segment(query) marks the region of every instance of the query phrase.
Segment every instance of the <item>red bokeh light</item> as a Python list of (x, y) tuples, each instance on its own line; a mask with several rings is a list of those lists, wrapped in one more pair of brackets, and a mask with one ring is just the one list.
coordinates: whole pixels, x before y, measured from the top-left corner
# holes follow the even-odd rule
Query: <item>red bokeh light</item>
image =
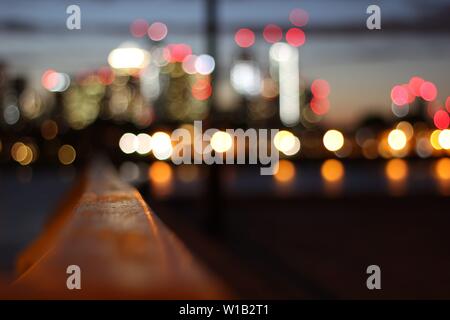
[(433, 101), (436, 99), (437, 95), (437, 89), (435, 85), (431, 82), (424, 82), (420, 87), (420, 95), (424, 100), (429, 101)]
[(286, 34), (286, 41), (292, 46), (297, 47), (301, 46), (305, 43), (306, 39), (305, 33), (301, 29), (297, 28), (292, 28), (288, 30)]
[(141, 19), (136, 19), (138, 20), (133, 21), (130, 27), (130, 31), (133, 36), (139, 38), (140, 38), (146, 35), (147, 34), (148, 24), (145, 20)]
[(44, 88), (48, 90), (52, 90), (54, 88), (58, 85), (58, 75), (56, 71), (51, 69), (49, 69), (45, 71), (41, 78), (41, 82)]
[(309, 18), (309, 16), (308, 12), (302, 9), (298, 8), (291, 10), (290, 14), (289, 15), (289, 19), (292, 24), (299, 27), (305, 26), (308, 22)]
[(251, 29), (245, 28), (241, 28), (235, 33), (235, 37), (234, 38), (236, 43), (239, 47), (246, 48), (252, 46), (255, 42), (255, 37), (254, 33)]
[(420, 89), (421, 85), (426, 81), (421, 78), (416, 76), (415, 76), (411, 78), (408, 84), (409, 91), (417, 97), (421, 96), (420, 95)]
[(448, 97), (447, 98), (445, 104), (445, 106), (448, 112), (450, 113), (450, 96)]
[(154, 22), (149, 27), (147, 32), (150, 39), (154, 41), (160, 41), (164, 39), (167, 35), (168, 31), (167, 25), (161, 22)]
[(164, 58), (168, 61), (172, 63), (175, 62), (183, 62), (184, 59), (188, 56), (192, 54), (192, 50), (190, 46), (186, 44), (170, 44), (165, 48), (168, 50), (164, 50)]
[(330, 88), (329, 83), (325, 80), (321, 79), (317, 79), (312, 82), (311, 89), (312, 93), (314, 97), (319, 99), (323, 99), (327, 98), (330, 92)]
[(313, 112), (318, 115), (322, 115), (326, 114), (329, 110), (330, 106), (329, 100), (327, 99), (321, 99), (313, 98), (311, 101), (310, 105)]
[(414, 102), (415, 98), (415, 96), (411, 90), (410, 89), (409, 84), (403, 84), (402, 86), (404, 87), (408, 95), (407, 96), (407, 103), (411, 103)]
[(437, 128), (443, 130), (448, 128), (450, 124), (450, 119), (449, 115), (446, 111), (442, 110), (438, 110), (434, 115), (433, 120), (434, 118), (434, 123)]
[(402, 106), (408, 103), (410, 94), (406, 87), (402, 85), (397, 85), (392, 88), (391, 92), (391, 96), (392, 102), (398, 106)]
[(103, 85), (109, 85), (114, 81), (115, 77), (114, 72), (108, 67), (101, 67), (97, 72), (98, 77), (100, 81)]
[(278, 26), (274, 24), (270, 24), (266, 25), (263, 31), (263, 36), (265, 40), (269, 43), (273, 43), (277, 42), (281, 40), (283, 35), (282, 34), (282, 29)]
[(191, 89), (192, 95), (195, 99), (200, 100), (202, 101), (207, 99), (211, 96), (212, 92), (212, 87), (208, 79), (197, 79), (195, 83), (193, 84)]

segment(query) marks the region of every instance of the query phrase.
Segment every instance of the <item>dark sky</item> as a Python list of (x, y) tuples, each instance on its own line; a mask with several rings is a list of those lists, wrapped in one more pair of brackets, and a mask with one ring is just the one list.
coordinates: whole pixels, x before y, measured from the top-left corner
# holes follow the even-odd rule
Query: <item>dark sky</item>
[[(346, 125), (371, 112), (390, 115), (390, 89), (394, 84), (408, 81), (411, 76), (418, 75), (436, 83), (439, 90), (439, 98), (443, 100), (450, 95), (450, 0), (296, 0), (221, 0), (219, 4), (219, 63), (225, 74), (238, 50), (233, 41), (233, 33), (239, 27), (250, 27), (260, 31), (266, 23), (275, 23), (289, 28), (288, 16), (291, 9), (298, 7), (305, 9), (310, 13), (310, 21), (306, 30), (308, 42), (300, 50), (300, 61), (302, 76), (307, 79), (322, 78), (328, 80), (332, 89), (330, 97), (331, 110), (326, 120), (338, 125)], [(105, 65), (108, 52), (123, 42), (131, 39), (128, 29), (130, 22), (137, 18), (165, 22), (169, 29), (168, 42), (188, 42), (199, 55), (205, 50), (203, 27), (205, 19), (204, 0), (93, 0), (87, 1), (43, 0), (37, 1), (16, 0), (0, 2), (0, 58), (7, 61), (12, 73), (24, 74), (36, 83), (43, 70), (50, 68), (69, 73), (74, 73)], [(77, 31), (68, 31), (65, 26), (67, 15), (65, 11), (69, 4), (77, 4), (81, 7), (82, 29)], [(371, 3), (381, 6), (382, 31), (368, 31), (365, 26), (367, 16), (366, 9)], [(261, 65), (267, 65), (269, 46), (262, 41), (260, 32), (256, 35), (259, 40), (252, 50)]]

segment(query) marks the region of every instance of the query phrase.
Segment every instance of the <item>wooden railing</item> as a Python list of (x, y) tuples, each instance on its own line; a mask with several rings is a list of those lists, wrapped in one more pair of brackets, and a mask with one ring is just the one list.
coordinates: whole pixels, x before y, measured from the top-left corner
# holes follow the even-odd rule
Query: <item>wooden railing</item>
[[(103, 160), (96, 160), (92, 164), (42, 234), (19, 258), (17, 268), (20, 275), (9, 290), (9, 296), (14, 298), (117, 299), (202, 299), (227, 298), (231, 296), (225, 286), (198, 262), (181, 242), (155, 215), (149, 208), (137, 190), (122, 182), (108, 163)], [(72, 275), (66, 271), (70, 265), (80, 266), (81, 289), (68, 289), (66, 280)]]

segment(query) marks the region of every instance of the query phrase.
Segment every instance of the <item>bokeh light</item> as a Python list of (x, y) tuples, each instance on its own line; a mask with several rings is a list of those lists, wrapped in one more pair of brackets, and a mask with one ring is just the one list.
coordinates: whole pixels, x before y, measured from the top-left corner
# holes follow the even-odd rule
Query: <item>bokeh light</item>
[(392, 103), (391, 105), (391, 109), (393, 113), (396, 117), (400, 118), (404, 117), (408, 115), (410, 109), (408, 104), (402, 105), (397, 105), (396, 103)]
[(275, 43), (281, 40), (283, 36), (282, 29), (277, 25), (273, 24), (270, 24), (266, 25), (263, 31), (263, 36), (266, 42), (271, 43)]
[(255, 63), (251, 61), (237, 61), (232, 68), (230, 74), (230, 78), (232, 87), (239, 93), (248, 96), (255, 96), (261, 93), (262, 87), (261, 75), (261, 71)]
[(273, 142), (276, 149), (286, 155), (293, 155), (297, 153), (300, 149), (300, 141), (294, 134), (290, 132), (285, 130), (280, 130), (282, 131), (277, 132), (275, 136), (274, 135), (274, 140)]
[(450, 150), (450, 129), (447, 129), (443, 130), (439, 133), (438, 140), (440, 147), (447, 150)]
[(197, 61), (197, 56), (192, 54), (187, 56), (183, 59), (182, 65), (183, 71), (188, 74), (194, 74), (197, 72), (195, 67), (196, 59)]
[(441, 150), (442, 148), (440, 145), (439, 141), (439, 137), (442, 130), (435, 130), (431, 133), (430, 138), (430, 143), (432, 147), (436, 150)]
[(422, 138), (417, 139), (416, 144), (416, 152), (418, 156), (422, 158), (426, 158), (432, 155), (433, 151), (433, 148), (429, 140), (425, 137), (420, 137)]
[(41, 128), (41, 134), (43, 138), (47, 140), (51, 140), (55, 138), (58, 133), (58, 126), (56, 122), (52, 120), (46, 120), (42, 123)]
[(226, 132), (222, 131), (216, 131), (212, 136), (210, 142), (210, 144), (214, 151), (222, 153), (227, 151), (230, 150), (233, 144), (233, 140), (230, 134)]
[(191, 92), (193, 97), (198, 100), (201, 101), (206, 100), (211, 96), (212, 92), (212, 88), (211, 84), (209, 80), (205, 78), (198, 78), (194, 83), (191, 88)]
[(405, 160), (401, 159), (390, 159), (386, 164), (385, 169), (385, 173), (389, 180), (398, 181), (403, 180), (407, 177), (408, 173), (408, 166)]
[(211, 74), (214, 70), (215, 66), (215, 61), (213, 57), (207, 54), (203, 54), (199, 56), (198, 56), (195, 62), (195, 68), (197, 72), (198, 73), (202, 75), (207, 75)]
[(444, 180), (450, 180), (450, 159), (448, 158), (441, 158), (436, 162), (435, 169), (435, 173), (438, 178)]
[(44, 88), (52, 92), (62, 92), (66, 90), (70, 85), (70, 78), (67, 74), (63, 73), (57, 72), (51, 69), (45, 71), (41, 78), (41, 82)]
[(407, 141), (407, 137), (405, 133), (401, 130), (397, 129), (395, 129), (390, 132), (388, 136), (388, 141), (387, 139), (390, 148), (397, 151), (398, 150), (402, 150), (406, 145)]
[(323, 137), (323, 144), (327, 150), (332, 151), (336, 151), (342, 148), (344, 144), (344, 137), (342, 133), (337, 130), (332, 129), (334, 130), (331, 130), (327, 131)]
[[(133, 44), (124, 44), (123, 46), (112, 50), (108, 57), (108, 62), (111, 67), (117, 69), (141, 69), (145, 68), (148, 64), (150, 59), (150, 54), (146, 51), (132, 45)], [(129, 46), (130, 47), (124, 47)]]
[(320, 116), (323, 115), (324, 115), (329, 111), (330, 107), (330, 103), (328, 99), (319, 99), (314, 97), (311, 101), (310, 104), (311, 109), (315, 114)]
[(119, 146), (122, 151), (126, 154), (130, 154), (136, 151), (138, 147), (138, 141), (137, 136), (131, 133), (126, 133), (121, 136), (121, 137), (119, 141)]
[(12, 104), (8, 106), (3, 110), (3, 117), (6, 123), (10, 125), (14, 125), (15, 124), (19, 121), (20, 117), (20, 112), (19, 108), (15, 105)]
[(150, 153), (150, 152), (152, 148), (152, 140), (151, 136), (145, 133), (141, 133), (136, 136), (137, 143), (136, 152), (143, 155), (146, 154)]
[(409, 98), (409, 94), (407, 88), (406, 90), (405, 86), (399, 85), (397, 85), (393, 87), (391, 91), (391, 96), (392, 102), (399, 106), (402, 106), (408, 103)]
[(435, 126), (439, 129), (443, 130), (448, 128), (450, 124), (450, 117), (448, 113), (444, 110), (438, 110), (434, 115), (433, 119)]
[(157, 132), (152, 135), (152, 144), (153, 154), (157, 160), (165, 160), (169, 158), (171, 156), (173, 149), (170, 136), (167, 133), (163, 132)]
[(74, 162), (76, 157), (76, 150), (70, 145), (66, 144), (62, 146), (61, 146), (58, 151), (58, 158), (61, 163), (65, 165), (68, 165)]
[(333, 159), (329, 159), (325, 161), (324, 162), (321, 167), (321, 175), (322, 177), (325, 181), (333, 183), (333, 182), (337, 182), (343, 179), (345, 172), (345, 170), (343, 165), (340, 160)]
[(409, 91), (415, 96), (418, 97), (421, 95), (420, 92), (421, 85), (426, 81), (421, 78), (416, 76), (415, 76), (411, 78), (408, 84)]
[(251, 47), (255, 42), (255, 36), (254, 32), (250, 29), (246, 28), (241, 28), (235, 33), (235, 37), (234, 38), (236, 43), (239, 47), (246, 48)]
[(321, 79), (317, 79), (312, 82), (311, 87), (311, 91), (314, 97), (320, 99), (324, 99), (328, 97), (330, 93), (330, 88), (329, 83), (325, 80)]
[(192, 54), (192, 49), (189, 45), (182, 43), (178, 44), (171, 44), (167, 45), (164, 51), (164, 58), (171, 63), (178, 62), (182, 63), (184, 59), (188, 56)]
[(138, 165), (133, 162), (129, 161), (124, 161), (120, 166), (119, 170), (119, 174), (121, 179), (127, 182), (132, 183), (139, 179), (140, 177), (140, 170)]
[(141, 38), (145, 36), (147, 32), (148, 26), (148, 22), (143, 19), (138, 19), (134, 21), (133, 21), (130, 26), (130, 31), (133, 36), (139, 38)]
[(288, 183), (293, 181), (295, 177), (296, 171), (294, 164), (291, 161), (287, 160), (280, 160), (277, 165), (278, 169), (274, 176), (274, 178), (277, 182), (284, 183)]
[(36, 147), (31, 144), (26, 144), (22, 142), (17, 142), (15, 143), (14, 143), (11, 149), (11, 157), (22, 166), (25, 166), (29, 164), (33, 161), (34, 161), (37, 156), (37, 152)]
[(147, 33), (149, 38), (154, 41), (160, 41), (164, 39), (167, 35), (168, 34), (168, 30), (167, 25), (161, 22), (154, 22), (148, 28)]
[(436, 99), (437, 95), (437, 89), (435, 85), (431, 82), (426, 81), (425, 83), (424, 81), (420, 87), (420, 94), (423, 99), (427, 101), (433, 101)]
[(286, 40), (291, 46), (296, 47), (302, 46), (305, 42), (306, 40), (306, 36), (303, 30), (302, 30), (298, 28), (290, 28), (286, 33)]
[(410, 122), (404, 121), (402, 121), (397, 124), (396, 128), (402, 131), (406, 136), (407, 140), (409, 140), (413, 138), (414, 134), (414, 129)]
[(292, 24), (299, 27), (303, 27), (304, 26), (308, 23), (309, 19), (309, 15), (307, 11), (303, 9), (299, 8), (294, 8), (296, 9), (292, 9), (289, 15), (289, 19)]
[(169, 183), (172, 179), (173, 174), (172, 169), (170, 165), (163, 161), (156, 161), (150, 165), (149, 168), (148, 174), (151, 181), (157, 184), (165, 184)]

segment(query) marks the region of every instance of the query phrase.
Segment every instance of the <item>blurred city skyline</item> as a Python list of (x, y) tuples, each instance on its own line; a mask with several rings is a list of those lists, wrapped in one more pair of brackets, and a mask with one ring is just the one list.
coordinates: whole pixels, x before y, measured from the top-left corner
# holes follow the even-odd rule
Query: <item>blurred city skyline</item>
[[(309, 22), (305, 29), (308, 42), (299, 49), (301, 75), (308, 82), (318, 78), (326, 79), (331, 86), (330, 111), (324, 119), (325, 123), (331, 126), (341, 126), (354, 125), (358, 121), (370, 115), (392, 116), (390, 90), (395, 84), (408, 82), (411, 77), (417, 75), (435, 83), (439, 91), (438, 100), (443, 102), (450, 93), (450, 83), (448, 79), (450, 47), (450, 23), (445, 18), (450, 9), (450, 3), (444, 0), (424, 1), (376, 1), (381, 8), (382, 31), (370, 31), (366, 29), (366, 9), (373, 1), (343, 0), (338, 7), (334, 1), (267, 1), (243, 1), (223, 0), (219, 2), (218, 62), (222, 78), (228, 78), (231, 63), (242, 51), (233, 41), (234, 32), (239, 28), (248, 27), (255, 30), (257, 38), (255, 46), (246, 50), (253, 55), (263, 69), (267, 68), (270, 46), (262, 40), (261, 30), (266, 24), (275, 23), (285, 28), (289, 27), (288, 14), (293, 8), (300, 7), (309, 13)], [(139, 18), (145, 19), (150, 22), (161, 21), (167, 24), (169, 31), (166, 42), (190, 44), (196, 54), (206, 52), (204, 31), (205, 11), (203, 0), (181, 1), (129, 1), (125, 2), (101, 0), (93, 1), (76, 1), (81, 8), (82, 30), (66, 30), (66, 7), (74, 1), (58, 1), (46, 0), (36, 2), (21, 0), (8, 3), (0, 3), (0, 59), (8, 65), (8, 72), (13, 75), (21, 75), (31, 80), (32, 86), (39, 87), (40, 76), (48, 68), (71, 74), (75, 74), (107, 65), (107, 54), (122, 43), (133, 39), (129, 31), (130, 23)], [(144, 40), (134, 39), (143, 45), (149, 45)]]

